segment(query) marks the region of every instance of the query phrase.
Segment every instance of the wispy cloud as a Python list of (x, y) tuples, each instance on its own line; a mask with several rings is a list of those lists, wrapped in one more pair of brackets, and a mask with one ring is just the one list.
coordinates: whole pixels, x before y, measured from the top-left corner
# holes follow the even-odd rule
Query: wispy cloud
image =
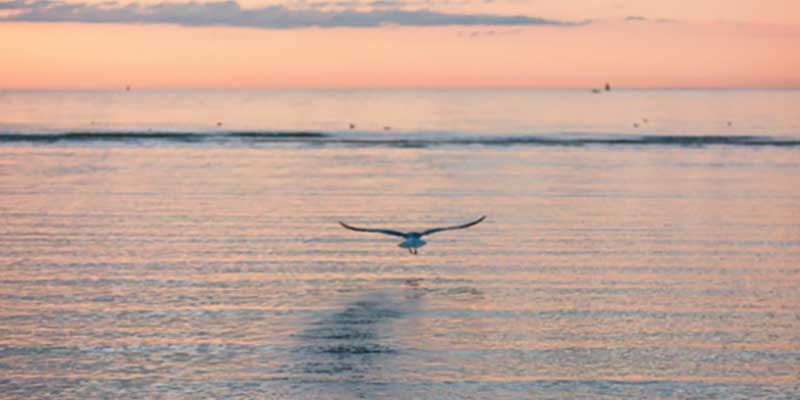
[(503, 36), (515, 34), (521, 32), (521, 30), (512, 28), (504, 28), (496, 30), (494, 29), (485, 30), (463, 31), (458, 32), (458, 36), (466, 37), (470, 38), (489, 37)]
[[(641, 16), (628, 16), (623, 19), (626, 21), (632, 22), (636, 22), (651, 21), (649, 18)], [(662, 18), (658, 18), (660, 19), (651, 20), (657, 23), (672, 23), (677, 22), (676, 20), (672, 19)]]
[(459, 6), (490, 3), (495, 0), (293, 0), (289, 3), (291, 7), (301, 8), (324, 8), (371, 9), (389, 8), (396, 9), (433, 9), (444, 6)]
[(0, 1), (0, 10), (17, 10), (27, 8), (35, 5), (37, 2), (28, 2), (24, 0), (11, 0), (9, 1)]
[(187, 2), (165, 2), (154, 4), (108, 2), (98, 3), (76, 3), (53, 0), (0, 0), (0, 9), (16, 11), (11, 15), (4, 17), (0, 21), (53, 22), (112, 23), (161, 24), (175, 24), (187, 26), (217, 26), (250, 27), (270, 29), (284, 29), (310, 27), (334, 28), (339, 27), (373, 27), (391, 25), (424, 27), (461, 25), (466, 26), (526, 26), (545, 25), (566, 27), (586, 24), (590, 21), (574, 22), (548, 19), (523, 15), (467, 14), (445, 13), (428, 10), (412, 10), (377, 8), (367, 11), (349, 9), (332, 11), (315, 8), (305, 9), (295, 9), (280, 5), (274, 5), (257, 8), (242, 8), (237, 1)]
[(641, 16), (629, 16), (625, 17), (626, 22), (627, 21), (645, 21), (646, 19), (645, 17)]
[(434, 6), (453, 4), (470, 4), (465, 0), (457, 2), (449, 0), (379, 0), (369, 1), (347, 0), (319, 0), (321, 1), (302, 2), (298, 4), (298, 8), (303, 9), (307, 8), (314, 9), (378, 9), (385, 8), (398, 9), (421, 8), (428, 8)]

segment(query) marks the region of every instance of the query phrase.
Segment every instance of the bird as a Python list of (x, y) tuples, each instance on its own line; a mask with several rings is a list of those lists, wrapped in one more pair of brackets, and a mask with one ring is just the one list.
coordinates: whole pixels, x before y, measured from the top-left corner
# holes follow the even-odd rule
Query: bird
[(473, 221), (462, 225), (434, 228), (419, 232), (415, 231), (409, 232), (404, 232), (387, 229), (372, 229), (355, 227), (340, 221), (339, 222), (344, 228), (359, 232), (364, 232), (381, 233), (394, 236), (398, 236), (406, 239), (397, 246), (408, 249), (409, 253), (416, 255), (418, 254), (418, 249), (424, 246), (427, 242), (421, 239), (421, 237), (442, 231), (451, 230), (464, 229), (482, 222), (486, 217), (485, 215)]

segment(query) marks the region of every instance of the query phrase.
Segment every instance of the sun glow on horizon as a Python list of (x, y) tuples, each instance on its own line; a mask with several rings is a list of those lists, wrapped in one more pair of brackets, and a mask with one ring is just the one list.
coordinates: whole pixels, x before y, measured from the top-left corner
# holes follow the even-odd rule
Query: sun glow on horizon
[[(235, 10), (228, 17), (213, 9), (202, 19), (195, 8), (181, 11), (188, 3), (177, 3), (164, 17), (185, 12), (199, 20), (178, 25), (157, 19), (129, 22), (124, 18), (151, 18), (142, 13), (129, 16), (114, 14), (89, 15), (107, 23), (69, 22), (69, 17), (51, 13), (43, 16), (60, 22), (0, 21), (0, 89), (98, 89), (131, 86), (141, 88), (545, 88), (594, 87), (609, 80), (617, 87), (644, 88), (683, 87), (800, 87), (800, 56), (795, 49), (800, 41), (800, 16), (800, 6), (775, 0), (753, 13), (751, 21), (736, 20), (752, 9), (747, 3), (722, 10), (724, 18), (711, 14), (721, 2), (704, 0), (692, 12), (671, 10), (661, 2), (648, 1), (626, 9), (605, 8), (601, 1), (589, 1), (581, 8), (573, 1), (544, 6), (541, 13), (534, 12), (532, 4), (502, 1), (489, 10), (469, 1), (459, 8), (432, 2), (435, 12), (404, 12), (409, 6), (378, 12), (334, 14), (329, 8), (310, 14), (301, 12), (285, 21), (270, 14), (275, 10), (264, 5), (261, 24), (301, 24), (291, 29), (266, 29), (250, 26)], [(315, 18), (330, 18), (334, 27), (317, 27)], [(508, 19), (513, 15), (527, 16), (521, 20)], [(592, 23), (568, 25), (586, 19)], [(401, 21), (387, 25), (381, 21)], [(361, 23), (380, 25), (359, 27)]]

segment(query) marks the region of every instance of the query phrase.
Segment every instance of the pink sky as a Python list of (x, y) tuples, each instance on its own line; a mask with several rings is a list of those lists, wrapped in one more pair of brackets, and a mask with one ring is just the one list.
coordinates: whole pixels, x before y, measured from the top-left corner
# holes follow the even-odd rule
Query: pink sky
[[(478, 14), (489, 17), (475, 25), (432, 24), (428, 27), (393, 23), (372, 27), (339, 26), (322, 28), (308, 22), (319, 16), (353, 10), (366, 13), (379, 7), (368, 3), (336, 2), (321, 4), (294, 0), (288, 3), (240, 2), (241, 8), (263, 8), (273, 3), (289, 10), (311, 10), (310, 17), (299, 13), (299, 27), (281, 29), (270, 26), (241, 26), (236, 16), (211, 23), (191, 22), (196, 26), (130, 21), (126, 15), (104, 23), (87, 23), (47, 13), (60, 22), (8, 21), (0, 22), (0, 88), (118, 88), (130, 85), (139, 88), (348, 88), (379, 87), (597, 87), (608, 81), (619, 87), (800, 87), (800, 2), (775, 0), (615, 1), (596, 0), (545, 2), (518, 0), (427, 2), (414, 1), (383, 3), (381, 10), (415, 12), (425, 9), (438, 13), (437, 18)], [(574, 26), (520, 24), (490, 18), (517, 15), (569, 23), (589, 20), (593, 22)], [(0, 0), (0, 17), (20, 14), (18, 6)], [(186, 18), (199, 18), (196, 10), (180, 15)], [(213, 11), (212, 18), (228, 15), (223, 11)]]

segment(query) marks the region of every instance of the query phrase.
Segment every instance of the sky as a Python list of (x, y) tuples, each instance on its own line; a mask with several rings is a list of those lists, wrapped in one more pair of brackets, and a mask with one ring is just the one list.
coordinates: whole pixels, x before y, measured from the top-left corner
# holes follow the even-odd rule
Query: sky
[(0, 89), (110, 89), (128, 86), (139, 88), (593, 88), (609, 82), (615, 87), (644, 88), (800, 88), (800, 2), (793, 0), (272, 0), (195, 1), (169, 0), (118, 1), (114, 0), (0, 0)]

